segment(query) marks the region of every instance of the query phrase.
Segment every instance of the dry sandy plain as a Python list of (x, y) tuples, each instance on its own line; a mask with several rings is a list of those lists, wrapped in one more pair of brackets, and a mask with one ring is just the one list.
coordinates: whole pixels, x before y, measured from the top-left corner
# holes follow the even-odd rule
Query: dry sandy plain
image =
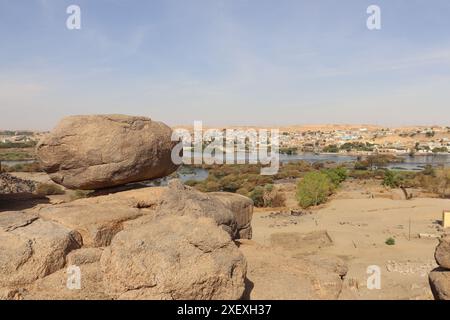
[[(345, 261), (348, 267), (348, 272), (344, 279), (344, 287), (338, 299), (433, 299), (428, 282), (428, 272), (437, 266), (434, 259), (434, 250), (438, 243), (436, 237), (426, 238), (425, 235), (437, 236), (444, 232), (440, 226), (443, 210), (450, 207), (450, 200), (429, 198), (417, 198), (410, 200), (392, 200), (402, 198), (399, 193), (386, 190), (376, 181), (364, 184), (353, 180), (345, 183), (330, 202), (306, 215), (296, 216), (280, 213), (265, 209), (257, 209), (252, 220), (253, 230), (253, 241), (269, 247), (277, 247), (280, 254), (296, 257), (312, 254), (337, 257)], [(367, 267), (375, 264), (381, 268), (381, 289), (368, 290), (367, 285)], [(315, 239), (305, 240), (305, 235), (312, 232), (323, 232), (327, 233), (330, 239), (329, 243)], [(284, 186), (291, 209), (295, 205), (293, 199), (294, 189)], [(388, 245), (384, 242), (390, 237), (395, 238), (395, 245)], [(258, 292), (257, 284), (255, 284), (254, 293)]]

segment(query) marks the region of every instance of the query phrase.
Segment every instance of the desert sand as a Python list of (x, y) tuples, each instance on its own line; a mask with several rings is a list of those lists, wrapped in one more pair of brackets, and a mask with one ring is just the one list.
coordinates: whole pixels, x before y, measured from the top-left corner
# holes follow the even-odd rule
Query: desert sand
[[(276, 249), (278, 255), (296, 258), (312, 255), (331, 256), (341, 258), (348, 265), (348, 272), (344, 279), (344, 285), (338, 299), (433, 299), (428, 282), (427, 273), (437, 266), (433, 256), (438, 240), (433, 237), (442, 233), (439, 223), (442, 218), (443, 208), (450, 208), (450, 200), (426, 198), (417, 198), (410, 200), (394, 200), (387, 198), (371, 198), (372, 194), (360, 186), (358, 182), (352, 181), (345, 183), (334, 199), (322, 207), (306, 215), (296, 216), (285, 214), (270, 214), (274, 210), (256, 209), (252, 222), (253, 228), (253, 242)], [(367, 285), (367, 266), (376, 265), (381, 268), (381, 289), (368, 290)], [(326, 232), (330, 239), (329, 243), (318, 238), (307, 241), (301, 238), (313, 232)], [(260, 292), (256, 281), (252, 293), (260, 298), (266, 298), (265, 292)], [(390, 237), (395, 238), (395, 245), (388, 245), (384, 242)], [(432, 236), (431, 238), (418, 237), (420, 233)], [(286, 296), (286, 293), (280, 292), (278, 296)], [(252, 278), (251, 268), (248, 277)], [(249, 266), (253, 265), (250, 259)]]

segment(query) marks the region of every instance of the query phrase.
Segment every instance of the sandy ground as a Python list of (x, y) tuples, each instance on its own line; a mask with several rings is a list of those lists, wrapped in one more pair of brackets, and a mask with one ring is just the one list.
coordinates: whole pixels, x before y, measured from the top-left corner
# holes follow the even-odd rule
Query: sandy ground
[[(442, 199), (419, 198), (410, 200), (393, 200), (386, 198), (372, 198), (366, 188), (356, 183), (346, 183), (333, 200), (323, 207), (304, 216), (278, 215), (270, 215), (271, 211), (257, 209), (252, 220), (253, 230), (253, 240), (263, 245), (278, 247), (284, 252), (289, 251), (292, 256), (313, 253), (335, 256), (344, 260), (350, 268), (344, 281), (346, 287), (340, 295), (340, 299), (432, 299), (427, 276), (428, 272), (437, 266), (434, 260), (434, 251), (438, 242), (437, 238), (420, 238), (419, 234), (441, 235), (440, 223), (443, 209), (450, 208), (450, 200)], [(295, 235), (309, 233), (316, 231), (326, 231), (333, 242), (329, 245), (307, 246), (307, 253), (299, 241), (285, 239), (295, 239)], [(381, 272), (381, 289), (368, 290), (367, 285), (367, 268), (372, 265), (380, 266)], [(397, 243), (390, 246), (385, 244), (386, 238), (393, 237)], [(286, 237), (282, 237), (284, 232)]]

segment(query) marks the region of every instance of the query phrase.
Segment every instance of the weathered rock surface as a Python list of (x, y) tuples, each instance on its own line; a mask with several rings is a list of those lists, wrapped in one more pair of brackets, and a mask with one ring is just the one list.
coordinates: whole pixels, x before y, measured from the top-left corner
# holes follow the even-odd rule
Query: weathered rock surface
[(101, 259), (101, 264), (104, 275), (103, 281), (106, 292), (111, 296), (122, 299), (239, 299), (244, 291), (244, 281), (246, 273), (246, 261), (227, 233), (219, 228), (211, 218), (187, 216), (177, 216), (172, 215), (159, 217), (153, 221), (129, 230), (122, 231), (115, 236), (110, 247), (106, 248)]
[(44, 219), (56, 222), (72, 230), (76, 230), (82, 237), (83, 245), (90, 247), (101, 247), (109, 245), (115, 234), (122, 230), (124, 222), (141, 216), (143, 212), (134, 206), (136, 202), (118, 199), (113, 196), (105, 196), (103, 197), (82, 199), (67, 203), (47, 207), (43, 208), (38, 211), (39, 216)]
[(68, 277), (67, 268), (64, 268), (54, 273), (36, 281), (32, 284), (25, 287), (16, 294), (19, 299), (30, 300), (101, 300), (110, 299), (112, 298), (105, 294), (103, 288), (102, 275), (98, 261), (97, 263), (84, 264), (79, 266), (81, 277), (80, 279), (81, 289), (67, 287)]
[(447, 236), (441, 239), (439, 244), (436, 249), (435, 253), (435, 257), (437, 264), (443, 268), (450, 270), (450, 235), (447, 235)]
[(198, 191), (193, 188), (184, 185), (177, 179), (169, 181), (168, 188), (162, 198), (161, 204), (157, 210), (157, 215), (166, 215), (170, 214), (175, 215), (187, 215), (195, 217), (209, 217), (213, 218), (217, 225), (221, 227), (230, 234), (233, 239), (239, 238), (238, 224), (235, 216), (231, 210), (220, 200), (217, 197)]
[(435, 299), (440, 300), (450, 300), (450, 270), (436, 269), (429, 274), (429, 280), (432, 291)]
[[(0, 287), (7, 287), (28, 284), (39, 278), (41, 278), (58, 270), (65, 265), (65, 256), (72, 250), (80, 247), (81, 238), (78, 233), (52, 222), (22, 216), (22, 212), (5, 212), (0, 214), (1, 219), (3, 223), (0, 233)], [(18, 217), (17, 222), (14, 222), (14, 215)]]
[(208, 194), (220, 200), (234, 215), (237, 223), (238, 235), (238, 239), (252, 239), (252, 229), (251, 222), (253, 215), (253, 202), (250, 198), (237, 194), (225, 192), (214, 192)]
[(120, 115), (86, 115), (65, 117), (50, 134), (42, 139), (37, 146), (37, 155), (43, 169), (49, 174), (53, 181), (70, 189), (97, 189), (116, 186), (128, 183), (167, 176), (178, 168), (171, 162), (171, 151), (175, 143), (171, 141), (171, 129), (163, 123), (153, 121), (149, 118)]
[(87, 247), (89, 248), (83, 248), (76, 250), (72, 251), (67, 255), (66, 260), (68, 266), (74, 265), (75, 266), (79, 266), (92, 263), (99, 262), (104, 249), (100, 248), (91, 248)]

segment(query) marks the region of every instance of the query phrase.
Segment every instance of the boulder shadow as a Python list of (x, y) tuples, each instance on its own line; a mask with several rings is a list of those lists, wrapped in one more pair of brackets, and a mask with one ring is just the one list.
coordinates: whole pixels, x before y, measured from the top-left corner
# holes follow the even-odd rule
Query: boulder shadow
[(46, 197), (41, 196), (33, 194), (25, 193), (19, 194), (0, 194), (0, 212), (5, 211), (18, 211), (32, 208), (40, 204), (49, 204), (50, 200)]
[(245, 289), (243, 294), (241, 300), (251, 300), (251, 293), (254, 287), (254, 283), (246, 277), (244, 282), (245, 286)]

